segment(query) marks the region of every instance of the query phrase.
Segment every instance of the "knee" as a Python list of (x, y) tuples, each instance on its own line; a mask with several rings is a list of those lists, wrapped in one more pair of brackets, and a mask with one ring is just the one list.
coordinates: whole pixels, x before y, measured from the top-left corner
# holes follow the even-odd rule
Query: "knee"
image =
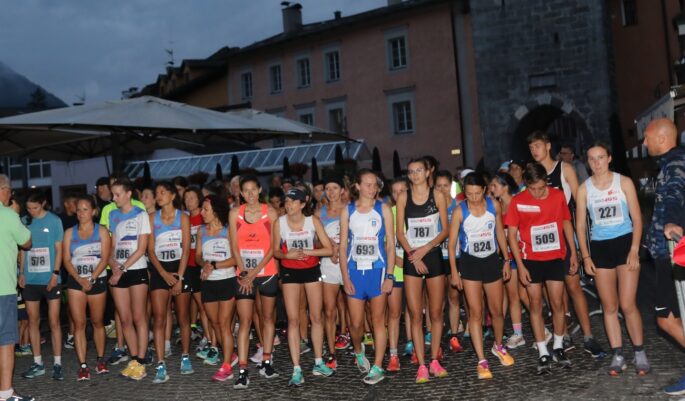
[(469, 317), (468, 319), (469, 323), (478, 324), (482, 322), (482, 310), (471, 307), (469, 311)]
[(321, 323), (321, 312), (314, 312), (313, 314), (311, 310), (310, 313), (309, 318), (312, 325), (320, 325)]
[(353, 332), (363, 331), (364, 330), (364, 326), (363, 321), (350, 321), (349, 325), (349, 330)]
[(288, 317), (288, 325), (290, 330), (296, 329), (294, 330), (299, 330), (300, 321), (299, 317), (295, 318)]
[[(86, 323), (85, 319), (78, 318), (72, 317), (73, 322), (75, 331), (80, 331), (85, 329)], [(51, 322), (51, 327), (52, 325), (52, 320)]]
[(529, 302), (529, 308), (531, 313), (539, 314), (542, 313), (542, 303), (541, 299), (531, 298)]
[(616, 303), (612, 303), (607, 305), (602, 305), (603, 312), (605, 315), (609, 315), (614, 316), (612, 315), (617, 315), (618, 311), (618, 307)]
[(393, 308), (388, 310), (388, 314), (389, 320), (399, 320), (401, 317), (401, 311), (398, 307), (397, 309)]
[[(104, 328), (104, 326), (103, 319), (101, 318), (93, 319), (91, 316), (91, 323), (94, 329), (100, 329)], [(85, 324), (84, 325), (85, 327)]]

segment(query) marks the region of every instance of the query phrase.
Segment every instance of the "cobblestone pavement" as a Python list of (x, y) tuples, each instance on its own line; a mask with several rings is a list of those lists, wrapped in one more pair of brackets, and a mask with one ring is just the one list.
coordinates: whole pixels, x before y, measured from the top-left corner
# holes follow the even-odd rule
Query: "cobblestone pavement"
[[(132, 382), (117, 375), (122, 366), (112, 366), (110, 374), (99, 376), (93, 374), (91, 382), (76, 382), (76, 375), (78, 366), (73, 350), (65, 350), (63, 357), (65, 380), (57, 383), (50, 378), (52, 363), (49, 344), (43, 346), (47, 376), (32, 380), (24, 379), (19, 374), (30, 365), (31, 357), (22, 357), (17, 360), (14, 385), (19, 392), (32, 394), (39, 400), (169, 400), (180, 399), (203, 400), (256, 400), (267, 399), (290, 400), (300, 399), (323, 400), (410, 400), (419, 399), (442, 400), (454, 399), (467, 400), (665, 400), (670, 398), (660, 390), (675, 381), (685, 372), (685, 359), (680, 349), (657, 333), (652, 313), (650, 293), (653, 286), (650, 269), (647, 264), (643, 269), (639, 298), (645, 324), (646, 350), (653, 367), (652, 373), (644, 377), (637, 377), (632, 366), (618, 379), (605, 374), (611, 358), (596, 361), (582, 349), (582, 338), (578, 332), (573, 338), (578, 348), (569, 353), (574, 366), (569, 370), (554, 369), (552, 376), (536, 376), (537, 352), (530, 348), (532, 337), (529, 325), (524, 325), (524, 335), (529, 345), (511, 351), (517, 362), (511, 367), (500, 366), (494, 356), (488, 354), (494, 378), (487, 381), (478, 381), (475, 370), (477, 361), (468, 341), (463, 341), (466, 351), (458, 354), (445, 353), (444, 365), (450, 375), (443, 379), (432, 379), (428, 384), (418, 385), (413, 383), (416, 368), (410, 364), (408, 359), (403, 359), (401, 372), (388, 374), (385, 380), (373, 387), (363, 384), (361, 375), (353, 363), (351, 355), (338, 355), (338, 372), (330, 378), (313, 377), (311, 373), (313, 353), (303, 355), (302, 362), (306, 383), (300, 388), (288, 388), (287, 384), (292, 367), (285, 342), (275, 350), (275, 365), (281, 377), (268, 380), (258, 376), (254, 363), (250, 365), (250, 387), (245, 390), (233, 390), (233, 380), (223, 383), (212, 383), (209, 378), (216, 368), (201, 364), (201, 360), (193, 357), (194, 374), (182, 377), (179, 373), (180, 348), (174, 347), (174, 355), (167, 359), (170, 381), (160, 385), (152, 385), (153, 365), (147, 368), (148, 377), (139, 382)], [(605, 349), (609, 348), (603, 329), (601, 316), (593, 316), (593, 333)], [(92, 346), (89, 350), (89, 364), (94, 371), (94, 353)], [(632, 361), (632, 351), (629, 345), (624, 347), (627, 361)], [(627, 335), (624, 329), (624, 344), (630, 344)], [(108, 350), (114, 345), (108, 339)], [(486, 347), (491, 347), (492, 341), (486, 341)], [(368, 348), (367, 355), (370, 359), (372, 351)]]

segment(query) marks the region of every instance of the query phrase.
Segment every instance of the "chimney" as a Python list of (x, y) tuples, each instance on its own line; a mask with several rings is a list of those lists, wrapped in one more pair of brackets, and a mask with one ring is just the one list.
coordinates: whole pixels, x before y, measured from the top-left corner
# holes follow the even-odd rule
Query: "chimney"
[(387, 3), (388, 7), (389, 7), (402, 3), (402, 0), (387, 0)]
[(334, 12), (334, 16), (335, 20), (339, 20), (341, 17), (341, 11), (338, 10)]
[(292, 3), (285, 1), (281, 3), (282, 7), (282, 11), (283, 27), (284, 33), (289, 33), (298, 30), (302, 25), (302, 15), (301, 11), (302, 7), (299, 3)]

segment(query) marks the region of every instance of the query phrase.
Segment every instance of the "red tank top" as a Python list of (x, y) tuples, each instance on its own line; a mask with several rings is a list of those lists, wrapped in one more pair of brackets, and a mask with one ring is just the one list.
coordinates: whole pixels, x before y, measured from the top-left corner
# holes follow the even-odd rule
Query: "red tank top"
[[(245, 213), (246, 205), (242, 204), (239, 210), (236, 223), (236, 230), (239, 252), (245, 269), (251, 269), (256, 267), (264, 258), (271, 247), (271, 224), (268, 214), (268, 207), (265, 203), (261, 205), (261, 216), (258, 221), (252, 223), (248, 223), (245, 218)], [(270, 258), (256, 277), (268, 277), (277, 274), (276, 264), (273, 258)]]
[(198, 267), (195, 259), (196, 253), (197, 236), (197, 232), (199, 228), (203, 223), (201, 214), (197, 214), (196, 216), (190, 216), (189, 218), (191, 230), (191, 241), (189, 253), (189, 257), (187, 265), (190, 267)]

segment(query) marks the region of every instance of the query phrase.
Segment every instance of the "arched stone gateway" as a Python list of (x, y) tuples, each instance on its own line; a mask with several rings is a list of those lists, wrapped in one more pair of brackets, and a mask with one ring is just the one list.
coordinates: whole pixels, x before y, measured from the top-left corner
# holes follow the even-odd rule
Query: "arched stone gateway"
[(510, 152), (513, 159), (526, 159), (530, 157), (526, 140), (527, 136), (534, 131), (541, 130), (551, 135), (553, 146), (553, 152), (557, 151), (561, 144), (568, 144), (573, 146), (577, 155), (581, 154), (583, 149), (593, 141), (593, 137), (584, 118), (575, 108), (572, 102), (555, 95), (543, 94), (518, 107), (511, 117), (506, 132), (510, 134)]

